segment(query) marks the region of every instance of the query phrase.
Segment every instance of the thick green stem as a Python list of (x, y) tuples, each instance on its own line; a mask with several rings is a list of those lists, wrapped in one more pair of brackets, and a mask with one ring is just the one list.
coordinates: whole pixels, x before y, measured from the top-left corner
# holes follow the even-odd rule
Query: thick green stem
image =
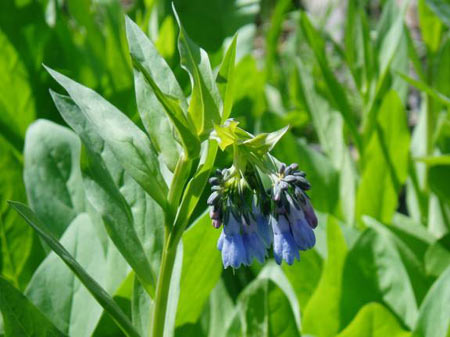
[(169, 291), (170, 287), (170, 282), (173, 270), (176, 254), (176, 249), (177, 245), (170, 245), (170, 235), (166, 226), (166, 232), (163, 252), (162, 253), (162, 258), (155, 296), (154, 301), (154, 307), (151, 328), (151, 337), (163, 337)]

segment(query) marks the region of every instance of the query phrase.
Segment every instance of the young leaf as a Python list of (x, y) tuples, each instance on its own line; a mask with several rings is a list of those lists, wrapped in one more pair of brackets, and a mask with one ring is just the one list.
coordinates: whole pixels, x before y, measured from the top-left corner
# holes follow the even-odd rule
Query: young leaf
[(144, 124), (157, 149), (161, 152), (166, 161), (170, 163), (169, 167), (174, 171), (178, 156), (173, 128), (171, 122), (175, 125), (184, 147), (192, 157), (198, 155), (199, 143), (195, 133), (195, 129), (186, 117), (184, 112), (187, 108), (187, 103), (183, 92), (170, 68), (165, 61), (158, 53), (155, 47), (138, 26), (127, 17), (126, 21), (127, 35), (131, 56), (135, 67), (135, 79), (136, 95), (139, 111)]
[(2, 277), (0, 275), (0, 308), (3, 315), (5, 334), (7, 336), (24, 336), (47, 337), (61, 337), (66, 336), (60, 331), (18, 290), (10, 284)]
[(220, 112), (221, 104), (220, 95), (215, 82), (207, 53), (196, 45), (189, 37), (183, 27), (174, 6), (172, 7), (180, 29), (178, 43), (182, 67), (189, 73), (191, 79), (192, 91), (192, 95), (189, 107), (189, 116), (196, 128), (198, 135), (206, 135), (212, 130), (214, 123), (218, 124), (221, 120)]
[(37, 217), (32, 210), (22, 203), (12, 201), (8, 202), (42, 238), (51, 248), (77, 276), (83, 284), (100, 304), (112, 317), (127, 336), (134, 337), (139, 337), (139, 334), (135, 330), (130, 321), (106, 291), (90, 276), (58, 241), (46, 228), (46, 227)]
[(43, 222), (50, 226), (48, 229), (59, 238), (74, 218), (85, 209), (85, 199), (79, 166), (80, 142), (78, 138), (71, 130), (46, 120), (38, 120), (31, 125), (26, 133), (24, 153), (24, 178), (28, 199), (32, 208)]
[(346, 260), (343, 275), (341, 305), (340, 309), (341, 317), (341, 326), (346, 326), (357, 313), (360, 307), (371, 302), (379, 302), (386, 303), (391, 309), (402, 321), (406, 326), (411, 327), (414, 323), (418, 313), (416, 297), (408, 272), (407, 257), (401, 254), (393, 238), (384, 231), (368, 228), (359, 238), (349, 253)]
[[(35, 272), (29, 284), (25, 293), (28, 298), (44, 314), (51, 319), (55, 326), (69, 336), (91, 336), (101, 316), (102, 309), (86, 288), (82, 286), (72, 271), (66, 267), (53, 251), (48, 255)], [(82, 213), (73, 220), (62, 237), (60, 242), (74, 258), (93, 278), (102, 283), (106, 276), (106, 265), (101, 244), (97, 237), (94, 227), (86, 213)]]
[(362, 307), (354, 319), (342, 332), (337, 335), (337, 337), (357, 337), (362, 336), (383, 337), (387, 336), (398, 337), (406, 337), (410, 336), (410, 332), (404, 330), (393, 314), (386, 308), (380, 304), (376, 303), (371, 303)]
[(93, 206), (101, 216), (105, 225), (107, 231), (113, 242), (136, 273), (142, 283), (152, 297), (155, 291), (156, 281), (141, 243), (133, 225), (134, 220), (130, 208), (123, 196), (117, 188), (104, 163), (101, 157), (87, 149), (82, 152), (81, 167), (83, 178), (88, 199)]
[(378, 124), (370, 142), (367, 147), (367, 157), (364, 158), (364, 165), (363, 172), (357, 195), (357, 220), (363, 215), (369, 215), (383, 222), (389, 223), (395, 211), (399, 192), (402, 185), (407, 178), (409, 145), (410, 139), (408, 128), (406, 115), (399, 97), (395, 91), (390, 91), (385, 97), (382, 105), (378, 114)]
[(167, 202), (166, 198), (168, 189), (159, 167), (158, 158), (152, 144), (143, 131), (136, 126), (122, 113), (110, 103), (92, 90), (83, 86), (63, 75), (49, 68), (46, 68), (52, 77), (60, 83), (66, 90), (85, 116), (89, 124), (92, 124), (92, 130), (96, 132), (109, 146), (117, 159), (127, 172), (131, 176), (138, 182), (147, 193), (165, 209)]
[(450, 323), (450, 308), (448, 304), (450, 301), (450, 287), (448, 286), (450, 283), (450, 267), (448, 267), (435, 282), (429, 291), (420, 308), (419, 315), (413, 333), (413, 337), (434, 337), (447, 336), (448, 334)]
[(335, 335), (339, 329), (340, 325), (339, 312), (339, 301), (341, 294), (341, 287), (344, 283), (343, 276), (343, 268), (347, 253), (347, 246), (345, 239), (336, 219), (329, 217), (326, 230), (326, 235), (328, 258), (325, 262), (321, 278), (317, 287), (304, 310), (303, 325), (303, 331), (318, 336), (326, 336)]
[(178, 310), (176, 318), (176, 326), (180, 326), (186, 323), (195, 323), (198, 319), (209, 296), (219, 279), (222, 271), (220, 252), (217, 249), (217, 241), (219, 237), (220, 231), (212, 229), (210, 225), (211, 221), (207, 212), (203, 214), (183, 235), (182, 239), (183, 243), (183, 264), (180, 285), (180, 296), (178, 304)]
[(272, 150), (273, 148), (289, 129), (289, 125), (279, 130), (269, 133), (262, 133), (250, 139), (243, 142), (242, 145), (247, 147), (251, 149), (251, 151), (261, 156)]
[(296, 321), (289, 301), (284, 292), (270, 279), (257, 279), (247, 286), (240, 295), (238, 300), (241, 305), (243, 325), (243, 336), (280, 337), (292, 337), (301, 336), (296, 325)]
[(235, 84), (235, 75), (234, 77), (235, 66), (236, 50), (237, 36), (235, 36), (227, 51), (223, 60), (216, 78), (216, 84), (221, 95), (223, 101), (222, 122), (228, 119), (231, 113), (233, 102), (233, 96)]
[(327, 86), (327, 90), (331, 97), (335, 106), (337, 107), (342, 116), (359, 151), (362, 152), (362, 141), (357, 129), (350, 104), (348, 100), (347, 95), (342, 85), (337, 80), (329, 65), (325, 52), (324, 45), (322, 38), (310, 22), (308, 16), (303, 12), (301, 12), (301, 28), (306, 37), (309, 44), (314, 53), (323, 77)]

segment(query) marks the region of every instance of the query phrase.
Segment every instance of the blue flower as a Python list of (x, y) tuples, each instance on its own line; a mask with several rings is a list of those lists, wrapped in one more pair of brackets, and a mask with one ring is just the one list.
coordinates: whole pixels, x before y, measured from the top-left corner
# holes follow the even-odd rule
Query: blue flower
[(274, 237), (273, 246), (274, 256), (277, 263), (281, 264), (282, 260), (284, 260), (290, 265), (292, 265), (295, 259), (299, 260), (300, 258), (297, 245), (295, 241), (291, 231), (291, 227), (287, 218), (283, 215), (279, 215), (277, 220), (275, 217), (271, 217), (272, 222), (272, 226)]
[(266, 247), (264, 242), (258, 233), (258, 228), (256, 222), (250, 221), (250, 224), (243, 224), (243, 235), (242, 235), (247, 254), (247, 264), (250, 265), (253, 261), (254, 257), (261, 263), (265, 262), (266, 251)]
[(253, 206), (253, 217), (255, 218), (257, 229), (257, 231), (264, 244), (266, 248), (270, 248), (272, 244), (273, 240), (273, 233), (267, 216), (265, 216), (254, 204)]
[(224, 226), (224, 227), (218, 242), (218, 248), (222, 253), (222, 259), (224, 268), (231, 266), (234, 268), (239, 268), (241, 264), (248, 264), (248, 258), (246, 249), (244, 245), (244, 241), (241, 235), (241, 225), (236, 219), (233, 214), (230, 213), (228, 221)]
[(305, 213), (301, 207), (300, 203), (296, 203), (289, 194), (286, 194), (286, 198), (288, 202), (289, 208), (289, 213), (288, 218), (295, 242), (300, 250), (306, 250), (312, 248), (315, 244), (316, 241), (314, 233), (305, 216)]

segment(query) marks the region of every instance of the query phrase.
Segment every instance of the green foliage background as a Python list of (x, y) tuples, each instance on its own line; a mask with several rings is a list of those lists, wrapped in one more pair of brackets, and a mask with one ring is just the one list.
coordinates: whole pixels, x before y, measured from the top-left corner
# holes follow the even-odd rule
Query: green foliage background
[[(212, 68), (217, 69), (233, 37), (237, 33), (234, 103), (230, 115), (251, 133), (268, 132), (290, 125), (290, 130), (273, 151), (281, 161), (298, 163), (312, 184), (311, 199), (319, 214), (316, 248), (302, 254), (301, 260), (292, 266), (258, 265), (233, 271), (223, 270), (216, 244), (220, 232), (213, 229), (205, 213), (205, 194), (194, 213), (195, 220), (182, 237), (183, 253), (176, 256), (166, 336), (405, 336), (450, 337), (450, 2), (434, 0), (402, 1), (325, 1), (319, 11), (312, 1), (270, 0), (178, 0), (173, 2), (189, 37), (209, 54)], [(147, 333), (152, 301), (142, 289), (158, 270), (162, 247), (163, 226), (161, 208), (115, 163), (110, 177), (83, 157), (79, 138), (66, 127), (47, 89), (61, 90), (42, 67), (43, 63), (96, 91), (136, 122), (140, 122), (134, 90), (135, 84), (125, 29), (124, 12), (148, 35), (174, 72), (184, 94), (190, 94), (189, 75), (181, 68), (177, 45), (178, 29), (169, 0), (3, 0), (0, 5), (0, 304), (0, 336), (9, 331), (9, 336), (122, 336), (122, 332), (50, 247), (5, 203), (8, 199), (28, 203), (84, 270), (112, 296), (115, 302), (105, 302), (113, 310), (122, 309), (143, 337)], [(82, 172), (95, 183), (104, 176), (104, 187), (118, 184), (117, 198), (97, 206), (104, 211), (97, 215), (87, 198), (90, 185), (82, 182)], [(124, 238), (118, 229), (115, 243), (129, 238), (134, 244), (117, 248), (131, 250), (125, 260), (106, 235), (102, 221), (113, 229), (130, 220), (134, 218), (133, 231)], [(231, 158), (227, 152), (217, 155), (216, 167), (229, 166)], [(57, 94), (51, 93), (64, 108), (78, 108)], [(169, 153), (174, 146), (162, 136), (157, 142)], [(139, 254), (149, 255), (151, 271), (139, 261)], [(153, 126), (145, 121), (138, 126), (144, 131)], [(126, 261), (133, 266), (137, 276), (129, 269)]]

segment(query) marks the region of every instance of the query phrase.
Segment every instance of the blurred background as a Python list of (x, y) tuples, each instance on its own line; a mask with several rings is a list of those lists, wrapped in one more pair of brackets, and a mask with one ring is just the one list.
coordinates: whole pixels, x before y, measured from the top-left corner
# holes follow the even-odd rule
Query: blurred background
[[(449, 336), (450, 307), (441, 300), (449, 297), (450, 231), (450, 2), (435, 0), (334, 1), (330, 0), (175, 0), (174, 4), (189, 36), (209, 54), (213, 69), (217, 67), (234, 35), (238, 35), (235, 94), (232, 115), (247, 130), (253, 133), (272, 131), (290, 124), (290, 131), (274, 150), (276, 156), (287, 163), (298, 162), (312, 184), (311, 199), (319, 214), (318, 244), (316, 248), (302, 255), (302, 261), (291, 267), (283, 266), (284, 275), (291, 285), (300, 308), (302, 333), (316, 336), (334, 336), (347, 331), (345, 336), (368, 336), (355, 320), (380, 319), (388, 328), (382, 336), (408, 335), (411, 330), (418, 336)], [(177, 45), (178, 29), (168, 0), (1, 0), (0, 9), (0, 272), (17, 287), (23, 291), (46, 254), (35, 234), (6, 203), (7, 199), (27, 201), (23, 180), (23, 149), (26, 129), (35, 119), (44, 118), (64, 125), (49, 95), (49, 88), (61, 91), (41, 65), (46, 64), (98, 92), (138, 123), (132, 70), (124, 29), (124, 14), (128, 15), (148, 34), (173, 70), (186, 94), (190, 91), (189, 77), (179, 64)], [(177, 321), (176, 336), (233, 336), (226, 328), (211, 330), (215, 297), (224, 295), (231, 304), (260, 271), (261, 265), (236, 271), (224, 270), (211, 297), (205, 299), (198, 313), (183, 321)], [(116, 336), (121, 334), (113, 327), (104, 330), (100, 325), (95, 336)], [(231, 158), (225, 153), (218, 156), (217, 167), (229, 166)], [(200, 203), (197, 215), (205, 210), (205, 203)]]

